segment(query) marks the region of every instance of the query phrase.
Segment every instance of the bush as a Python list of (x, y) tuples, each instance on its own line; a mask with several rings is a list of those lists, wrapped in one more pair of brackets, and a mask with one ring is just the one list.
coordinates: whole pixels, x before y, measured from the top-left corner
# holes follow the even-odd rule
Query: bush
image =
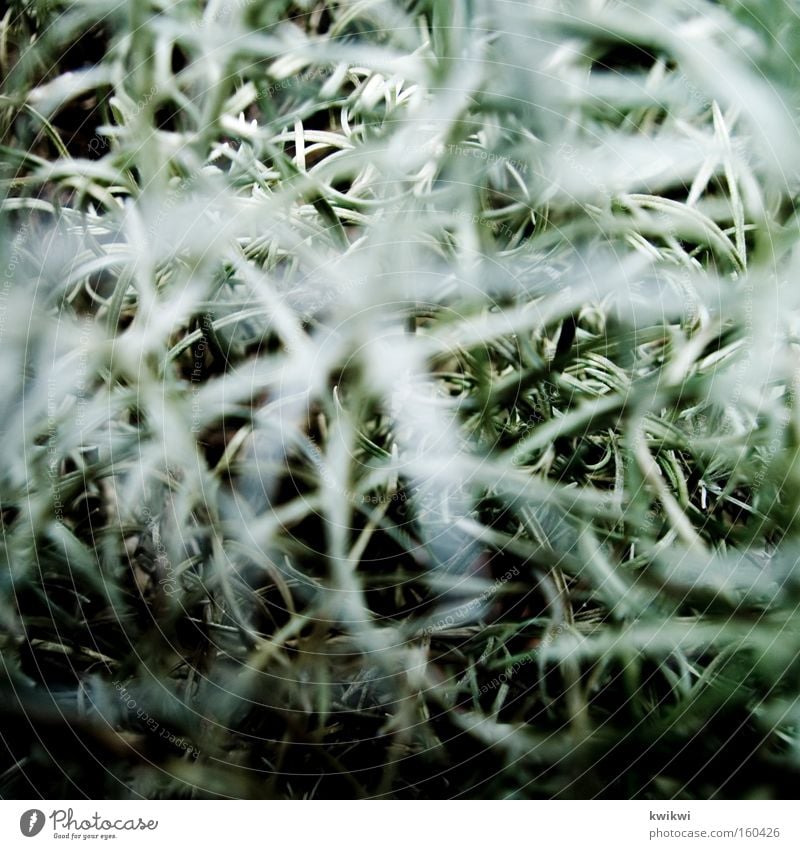
[(0, 503), (2, 520), (0, 797), (643, 797), (782, 796), (798, 778), (798, 574), (797, 261), (797, 20), (789, 5), (765, 0), (692, 4), (419, 2), (156, 4), (17, 0), (2, 19), (3, 239), (0, 334), (4, 350)]

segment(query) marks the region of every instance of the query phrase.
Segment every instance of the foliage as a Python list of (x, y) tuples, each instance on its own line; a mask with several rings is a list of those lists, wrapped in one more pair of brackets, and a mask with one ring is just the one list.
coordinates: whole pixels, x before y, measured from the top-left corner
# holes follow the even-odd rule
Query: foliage
[(4, 797), (639, 797), (782, 796), (797, 778), (800, 429), (797, 402), (797, 16), (789, 2), (498, 2), (494, 0), (347, 1), (15, 0), (0, 23), (3, 243), (0, 330), (3, 346), (0, 589), (0, 794)]

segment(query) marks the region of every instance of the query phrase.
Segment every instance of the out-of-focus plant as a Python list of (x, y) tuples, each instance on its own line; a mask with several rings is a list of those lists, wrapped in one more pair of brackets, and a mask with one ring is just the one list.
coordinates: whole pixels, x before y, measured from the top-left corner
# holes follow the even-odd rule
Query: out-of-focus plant
[(787, 2), (499, 2), (495, 0), (399, 2), (17, 2), (0, 21), (3, 252), (0, 258), (1, 438), (0, 796), (688, 797), (782, 795), (798, 775), (798, 520), (800, 422), (797, 406), (797, 20)]

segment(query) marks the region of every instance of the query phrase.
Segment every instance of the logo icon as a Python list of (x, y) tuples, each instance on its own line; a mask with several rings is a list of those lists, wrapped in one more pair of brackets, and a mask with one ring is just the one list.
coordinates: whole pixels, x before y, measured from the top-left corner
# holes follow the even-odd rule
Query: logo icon
[(30, 809), (22, 814), (20, 821), (20, 829), (23, 835), (30, 837), (38, 835), (44, 827), (45, 821), (45, 815), (41, 810), (35, 809)]

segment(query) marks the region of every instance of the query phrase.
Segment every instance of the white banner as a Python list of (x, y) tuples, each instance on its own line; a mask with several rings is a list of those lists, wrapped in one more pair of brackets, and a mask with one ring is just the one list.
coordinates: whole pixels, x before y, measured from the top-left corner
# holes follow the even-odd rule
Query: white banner
[(493, 847), (506, 843), (526, 849), (545, 846), (576, 847), (702, 847), (800, 847), (797, 803), (765, 801), (671, 802), (621, 801), (415, 802), (385, 801), (359, 802), (323, 801), (308, 802), (262, 801), (61, 801), (52, 803), (31, 800), (0, 802), (0, 847), (82, 844), (147, 847), (238, 849), (274, 847), (285, 849), (413, 849)]

